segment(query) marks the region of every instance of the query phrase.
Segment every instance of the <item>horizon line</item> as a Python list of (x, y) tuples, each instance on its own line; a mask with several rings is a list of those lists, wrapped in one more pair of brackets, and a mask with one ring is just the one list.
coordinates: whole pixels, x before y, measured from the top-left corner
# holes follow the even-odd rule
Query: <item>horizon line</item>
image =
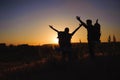
[[(37, 46), (50, 45), (60, 45), (57, 43), (51, 43), (39, 44), (31, 44), (27, 43), (15, 44), (10, 44), (4, 43), (0, 43), (0, 45), (11, 46), (18, 46), (22, 45), (31, 46)], [(83, 43), (89, 43), (87, 42), (72, 42), (72, 44)], [(108, 43), (110, 42), (104, 41), (106, 42), (100, 42), (103, 43)], [(120, 41), (117, 41), (114, 43), (120, 43)], [(113, 43), (115, 42), (111, 41), (110, 43)]]

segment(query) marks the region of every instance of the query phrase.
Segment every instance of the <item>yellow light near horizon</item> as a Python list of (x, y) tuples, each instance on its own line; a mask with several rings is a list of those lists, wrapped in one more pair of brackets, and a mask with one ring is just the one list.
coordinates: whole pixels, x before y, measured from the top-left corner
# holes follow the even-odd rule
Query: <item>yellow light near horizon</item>
[(54, 41), (55, 44), (58, 44), (58, 38), (55, 38)]

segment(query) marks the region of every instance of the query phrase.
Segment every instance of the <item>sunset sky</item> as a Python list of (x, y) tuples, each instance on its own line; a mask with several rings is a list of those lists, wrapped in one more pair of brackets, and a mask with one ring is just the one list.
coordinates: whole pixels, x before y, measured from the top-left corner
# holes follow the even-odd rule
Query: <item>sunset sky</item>
[[(101, 33), (102, 31), (101, 40), (103, 42), (107, 42), (108, 36), (111, 35), (111, 39), (114, 34), (116, 37), (117, 41), (120, 41), (120, 0), (0, 0), (0, 43), (13, 44), (17, 45), (18, 44), (22, 44), (39, 45), (52, 43), (56, 43), (57, 39), (57, 33), (50, 29), (48, 25), (52, 25), (57, 29), (61, 31), (63, 31), (65, 27), (69, 27), (71, 32), (79, 26), (79, 22), (76, 20), (76, 16), (80, 16), (83, 21), (85, 22), (87, 18), (93, 20), (93, 24), (95, 23), (96, 19), (99, 19), (99, 23), (101, 24)], [(80, 39), (83, 42), (87, 42), (87, 32), (85, 28), (83, 27), (81, 27), (72, 38), (72, 42), (79, 42)]]

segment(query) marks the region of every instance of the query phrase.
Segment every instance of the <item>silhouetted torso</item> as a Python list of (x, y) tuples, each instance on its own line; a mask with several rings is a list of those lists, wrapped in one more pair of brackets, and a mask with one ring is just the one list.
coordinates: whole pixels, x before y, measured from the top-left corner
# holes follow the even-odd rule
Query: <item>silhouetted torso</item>
[(58, 35), (59, 43), (60, 47), (71, 47), (71, 42), (72, 34), (60, 31), (59, 33), (58, 31)]
[(95, 39), (94, 40), (98, 42), (100, 42), (101, 31), (100, 30), (100, 24), (99, 23), (95, 23), (94, 28), (94, 33), (95, 37), (94, 35)]
[(87, 31), (88, 35), (87, 33), (88, 38), (88, 42), (94, 41), (94, 35), (95, 35), (94, 31), (94, 27), (91, 25), (92, 26), (87, 26), (87, 29), (88, 33)]

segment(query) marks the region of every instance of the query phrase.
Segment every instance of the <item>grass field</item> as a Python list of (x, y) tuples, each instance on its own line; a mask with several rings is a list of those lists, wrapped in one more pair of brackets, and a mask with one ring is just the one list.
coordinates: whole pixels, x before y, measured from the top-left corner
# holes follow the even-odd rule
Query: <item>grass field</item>
[(66, 57), (66, 62), (64, 63), (62, 63), (61, 58), (61, 52), (54, 50), (59, 46), (55, 45), (51, 45), (35, 46), (28, 46), (24, 45), (20, 46), (2, 46), (0, 50), (1, 55), (0, 58), (0, 80), (115, 80), (119, 78), (120, 70), (120, 43), (103, 43), (96, 48), (95, 50), (96, 54), (96, 58), (93, 60), (94, 59), (90, 59), (87, 44), (85, 43), (75, 43), (77, 44), (73, 44), (73, 56), (75, 56), (73, 61), (72, 63), (68, 63)]

